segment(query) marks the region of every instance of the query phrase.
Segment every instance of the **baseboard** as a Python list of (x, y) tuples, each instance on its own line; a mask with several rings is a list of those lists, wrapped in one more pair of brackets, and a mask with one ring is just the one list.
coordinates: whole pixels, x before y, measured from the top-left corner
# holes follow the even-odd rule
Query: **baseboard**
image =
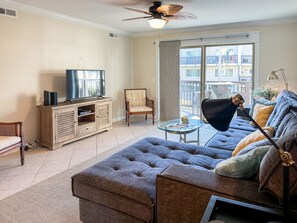
[[(119, 116), (121, 117), (113, 118), (112, 121), (113, 122), (121, 121), (126, 119), (126, 116)], [(154, 117), (155, 121), (159, 121), (159, 118), (156, 116)]]

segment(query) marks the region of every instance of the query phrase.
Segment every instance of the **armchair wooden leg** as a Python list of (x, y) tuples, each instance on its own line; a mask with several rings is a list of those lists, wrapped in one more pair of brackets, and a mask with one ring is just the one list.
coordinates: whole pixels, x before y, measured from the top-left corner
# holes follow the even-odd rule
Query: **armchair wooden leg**
[(24, 165), (24, 147), (23, 144), (20, 148), (20, 155), (21, 161), (21, 165)]
[(129, 128), (130, 120), (130, 116), (128, 114), (127, 117), (128, 126)]
[(147, 120), (147, 113), (145, 116), (145, 120)]
[(152, 114), (152, 122), (154, 126), (154, 114)]

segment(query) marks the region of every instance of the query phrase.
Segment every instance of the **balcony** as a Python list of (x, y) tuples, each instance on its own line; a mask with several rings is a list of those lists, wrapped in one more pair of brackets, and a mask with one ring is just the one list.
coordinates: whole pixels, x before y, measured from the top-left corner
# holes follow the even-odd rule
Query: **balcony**
[(221, 63), (224, 64), (237, 64), (238, 62), (238, 57), (237, 55), (227, 56), (223, 55), (221, 58)]
[[(245, 99), (245, 108), (251, 105), (251, 82), (231, 82), (227, 81), (223, 82), (207, 81), (206, 86), (205, 97), (208, 98), (215, 99), (224, 98), (228, 98), (238, 93), (242, 95)], [(201, 94), (200, 89), (200, 82), (196, 81), (186, 80), (188, 81), (180, 80), (180, 104), (181, 116), (188, 115), (194, 115), (200, 117), (200, 108), (201, 104), (200, 95)]]
[(201, 63), (201, 57), (197, 56), (193, 57), (180, 57), (180, 65), (200, 65)]

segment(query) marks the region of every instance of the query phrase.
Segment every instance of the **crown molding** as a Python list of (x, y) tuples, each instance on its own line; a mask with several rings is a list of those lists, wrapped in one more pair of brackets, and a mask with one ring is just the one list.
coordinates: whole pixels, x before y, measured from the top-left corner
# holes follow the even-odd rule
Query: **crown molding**
[(199, 26), (187, 28), (169, 29), (167, 30), (165, 25), (165, 28), (161, 30), (156, 30), (145, 32), (130, 32), (123, 30), (107, 26), (102, 24), (91, 22), (84, 20), (65, 15), (42, 9), (15, 2), (11, 0), (0, 0), (0, 5), (8, 8), (22, 11), (43, 16), (61, 20), (67, 22), (74, 24), (86, 26), (118, 34), (135, 37), (140, 37), (162, 35), (178, 34), (190, 32), (195, 32), (221, 29), (234, 28), (256, 26), (269, 25), (273, 25), (291, 23), (297, 23), (297, 16), (275, 19), (268, 20), (250, 21), (245, 22), (231, 23), (212, 25)]
[(43, 16), (55, 19), (57, 19), (74, 24), (86, 26), (103, 30), (105, 31), (123, 35), (131, 36), (131, 33), (126, 31), (107, 26), (106, 26), (102, 24), (91, 22), (84, 20), (61, 14), (50, 11), (27, 5), (19, 3), (9, 0), (0, 0), (0, 6), (25, 12)]
[[(166, 28), (162, 30), (158, 30), (157, 34), (158, 36), (163, 35), (178, 34), (182, 33), (197, 32), (213, 30), (220, 30), (230, 28), (234, 28), (247, 27), (256, 26), (273, 25), (284, 24), (297, 23), (297, 16), (292, 16), (294, 17), (290, 17), (278, 19), (264, 20), (254, 21), (244, 22), (232, 23), (213, 25), (200, 26), (188, 28), (183, 28), (166, 30)], [(149, 32), (132, 33), (131, 36), (135, 37), (156, 36), (156, 31), (151, 31)]]

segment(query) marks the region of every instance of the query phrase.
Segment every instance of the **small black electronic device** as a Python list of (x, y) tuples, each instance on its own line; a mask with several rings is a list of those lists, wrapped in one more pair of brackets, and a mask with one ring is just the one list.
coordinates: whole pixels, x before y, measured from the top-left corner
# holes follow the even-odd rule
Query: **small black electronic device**
[(51, 105), (57, 105), (58, 103), (58, 93), (56, 92), (50, 92)]
[(53, 105), (57, 105), (58, 103), (58, 93), (56, 92), (51, 92), (44, 90), (44, 105), (46, 106)]
[(50, 93), (51, 92), (44, 90), (44, 105), (46, 106), (51, 105), (51, 98)]

